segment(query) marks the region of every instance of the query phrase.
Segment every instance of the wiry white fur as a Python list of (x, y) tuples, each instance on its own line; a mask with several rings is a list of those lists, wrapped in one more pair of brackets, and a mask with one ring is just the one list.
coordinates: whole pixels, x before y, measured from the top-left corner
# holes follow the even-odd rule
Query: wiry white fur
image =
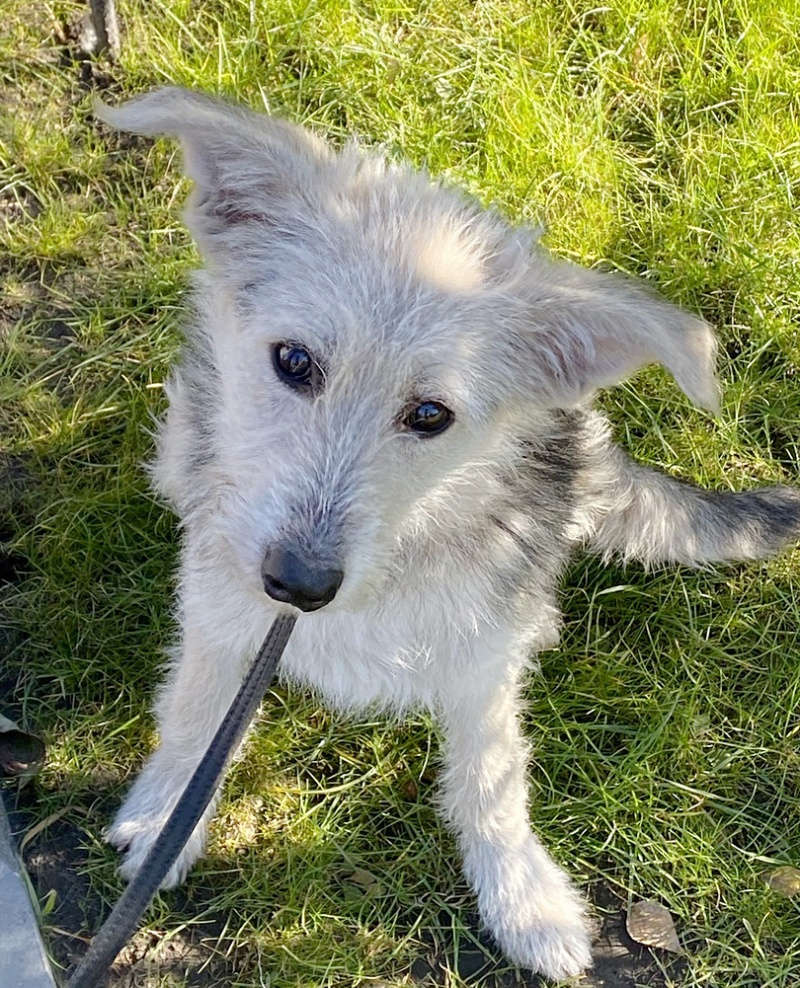
[[(168, 384), (170, 407), (160, 438), (154, 481), (182, 518), (185, 539), (179, 589), (181, 634), (171, 674), (155, 708), (162, 739), (110, 828), (108, 841), (124, 851), (123, 875), (136, 873), (225, 712), (241, 677), (280, 606), (263, 591), (260, 568), (266, 549), (284, 545), (343, 568), (345, 582), (329, 606), (300, 617), (281, 664), (283, 675), (313, 688), (340, 709), (432, 710), (445, 736), (441, 807), (459, 841), (484, 920), (510, 959), (555, 978), (573, 975), (591, 963), (585, 905), (529, 828), (525, 749), (517, 723), (519, 682), (536, 651), (558, 639), (557, 581), (575, 544), (648, 562), (751, 558), (779, 548), (800, 531), (800, 497), (782, 488), (741, 495), (710, 495), (637, 467), (611, 445), (605, 421), (583, 404), (598, 386), (612, 384), (649, 360), (661, 361), (696, 402), (715, 406), (714, 340), (707, 325), (623, 280), (551, 261), (529, 235), (428, 178), (348, 148), (339, 155), (301, 129), (182, 90), (162, 90), (114, 110), (100, 106), (97, 115), (116, 127), (180, 137), (194, 188), (186, 215), (208, 265), (197, 278), (186, 352)], [(325, 372), (324, 390), (314, 399), (292, 391), (275, 375), (270, 348), (283, 341), (299, 342), (317, 357)], [(441, 436), (422, 439), (398, 427), (408, 402), (428, 398), (442, 401), (455, 412), (455, 423)], [(203, 849), (211, 807), (167, 879), (180, 882)]]

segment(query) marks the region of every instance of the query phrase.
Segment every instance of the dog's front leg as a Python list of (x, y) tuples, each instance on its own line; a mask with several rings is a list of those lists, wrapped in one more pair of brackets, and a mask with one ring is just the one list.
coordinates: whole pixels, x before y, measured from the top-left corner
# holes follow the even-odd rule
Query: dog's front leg
[(466, 678), (454, 684), (442, 701), (441, 719), (445, 737), (445, 766), (442, 797), (444, 811), (460, 842), (467, 875), (477, 893), (480, 914), (505, 954), (516, 963), (556, 979), (573, 976), (592, 964), (585, 905), (565, 873), (552, 861), (530, 828), (527, 802), (526, 749), (517, 724), (517, 688), (512, 676), (492, 684), (479, 675), (473, 682)]
[[(241, 601), (231, 599), (229, 587), (200, 585), (191, 593), (186, 587), (192, 583), (191, 574), (184, 579), (182, 640), (168, 679), (155, 708), (160, 737), (160, 745), (149, 759), (123, 803), (106, 835), (107, 842), (125, 854), (120, 873), (128, 880), (138, 871), (217, 730), (240, 684), (246, 660), (253, 656), (257, 637), (247, 633), (250, 628), (262, 628), (264, 616), (245, 614)], [(166, 888), (181, 882), (204, 849), (208, 825), (216, 810), (216, 795), (162, 884)]]

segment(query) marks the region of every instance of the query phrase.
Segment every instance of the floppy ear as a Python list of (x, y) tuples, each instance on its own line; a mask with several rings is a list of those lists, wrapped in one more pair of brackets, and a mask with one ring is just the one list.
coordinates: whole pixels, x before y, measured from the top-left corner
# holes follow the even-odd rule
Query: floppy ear
[(202, 247), (210, 247), (213, 240), (237, 229), (236, 234), (240, 245), (242, 224), (282, 225), (293, 200), (299, 199), (304, 189), (313, 188), (312, 179), (321, 164), (331, 159), (332, 153), (322, 142), (307, 131), (284, 121), (237, 107), (203, 94), (175, 87), (163, 87), (113, 109), (97, 100), (94, 106), (94, 116), (113, 127), (145, 135), (163, 135), (179, 138), (183, 147), (185, 172), (196, 184), (187, 206), (187, 223)]
[(525, 383), (542, 400), (557, 407), (574, 405), (598, 388), (616, 384), (646, 364), (657, 362), (666, 367), (692, 402), (715, 413), (718, 409), (718, 389), (715, 373), (716, 340), (708, 323), (655, 296), (634, 281), (620, 276), (604, 274), (569, 265), (545, 261), (535, 267), (529, 284), (527, 325), (517, 345), (523, 348), (533, 376)]

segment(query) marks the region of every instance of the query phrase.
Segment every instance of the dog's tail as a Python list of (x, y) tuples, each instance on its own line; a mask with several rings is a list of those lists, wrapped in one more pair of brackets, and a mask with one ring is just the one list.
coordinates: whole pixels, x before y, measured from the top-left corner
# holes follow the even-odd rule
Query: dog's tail
[(588, 548), (610, 557), (639, 561), (650, 565), (670, 562), (688, 565), (763, 559), (800, 540), (800, 489), (784, 486), (773, 486), (742, 492), (722, 492), (708, 491), (637, 464), (617, 447), (606, 448), (601, 472), (587, 471), (586, 479), (595, 489), (585, 491), (585, 503), (597, 506), (584, 519), (583, 539)]

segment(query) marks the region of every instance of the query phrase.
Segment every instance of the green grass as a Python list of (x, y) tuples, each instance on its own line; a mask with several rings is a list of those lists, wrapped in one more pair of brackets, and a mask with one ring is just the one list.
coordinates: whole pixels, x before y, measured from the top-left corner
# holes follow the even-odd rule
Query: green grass
[[(634, 272), (718, 326), (726, 400), (717, 424), (690, 408), (665, 373), (653, 368), (602, 398), (621, 439), (639, 459), (705, 484), (730, 488), (796, 478), (800, 464), (800, 225), (800, 7), (795, 0), (570, 2), (351, 0), (126, 0), (124, 55), (110, 77), (112, 98), (168, 81), (204, 87), (307, 123), (342, 141), (351, 131), (452, 179), (517, 219), (546, 224), (548, 245), (565, 258)], [(161, 383), (177, 346), (177, 311), (195, 255), (176, 208), (185, 193), (170, 146), (109, 134), (92, 123), (83, 67), (59, 43), (57, 25), (79, 15), (80, 5), (5, 0), (0, 48), (0, 531), (19, 578), (4, 590), (2, 610), (12, 630), (0, 655), (6, 707), (47, 737), (49, 766), (21, 795), (38, 819), (58, 811), (87, 832), (87, 871), (93, 893), (111, 902), (119, 891), (112, 854), (98, 842), (103, 826), (155, 737), (148, 710), (171, 628), (170, 593), (177, 541), (173, 520), (146, 490), (149, 421), (162, 407)], [(534, 817), (543, 840), (585, 886), (610, 885), (623, 899), (656, 898), (672, 909), (687, 952), (687, 969), (673, 982), (692, 988), (794, 988), (800, 979), (800, 907), (765, 886), (760, 873), (776, 864), (800, 864), (800, 552), (768, 564), (701, 574), (603, 569), (594, 561), (577, 562), (563, 593), (566, 622), (562, 647), (543, 656), (542, 676), (531, 685), (527, 724), (538, 753), (532, 777)], [(443, 980), (459, 986), (453, 954), (472, 945), (466, 916), (474, 907), (452, 844), (431, 810), (438, 756), (427, 724), (342, 723), (296, 692), (274, 695), (249, 757), (233, 773), (207, 858), (181, 893), (160, 896), (148, 917), (149, 929), (191, 942), (220, 985), (310, 986), (405, 983), (410, 962), (441, 942), (453, 968)], [(165, 964), (149, 984), (188, 984)], [(55, 944), (61, 903), (43, 908)]]

